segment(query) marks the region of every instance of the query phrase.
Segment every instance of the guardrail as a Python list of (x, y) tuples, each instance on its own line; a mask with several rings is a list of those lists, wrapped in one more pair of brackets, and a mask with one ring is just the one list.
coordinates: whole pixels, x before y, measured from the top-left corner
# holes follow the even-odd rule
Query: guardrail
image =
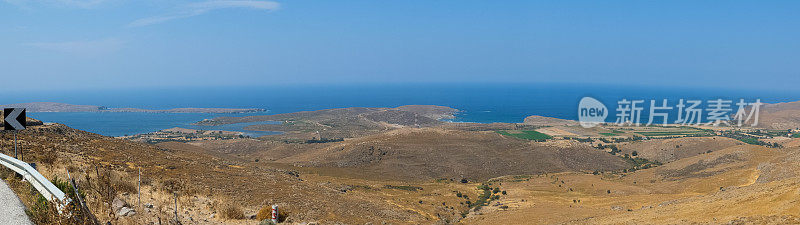
[(57, 200), (62, 203), (67, 203), (69, 200), (63, 192), (27, 163), (4, 154), (0, 153), (0, 164), (12, 170), (21, 175), (40, 193), (49, 201)]

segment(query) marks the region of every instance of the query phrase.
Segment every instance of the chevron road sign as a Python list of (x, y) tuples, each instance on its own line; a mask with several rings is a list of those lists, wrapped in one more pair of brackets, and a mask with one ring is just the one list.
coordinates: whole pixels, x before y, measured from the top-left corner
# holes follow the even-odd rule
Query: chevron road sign
[(25, 108), (4, 108), (3, 112), (4, 116), (4, 130), (22, 130), (26, 129), (26, 115)]

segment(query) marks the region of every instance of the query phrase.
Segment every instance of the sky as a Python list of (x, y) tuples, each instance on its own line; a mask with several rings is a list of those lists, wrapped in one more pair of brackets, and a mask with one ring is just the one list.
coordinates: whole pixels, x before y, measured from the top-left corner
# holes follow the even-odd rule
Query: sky
[(112, 88), (242, 86), (397, 83), (568, 83), (747, 88), (795, 90), (800, 79), (800, 1), (520, 1), (376, 0), (320, 1), (279, 0), (274, 1), (99, 0), (0, 0), (0, 78), (5, 90), (56, 90)]

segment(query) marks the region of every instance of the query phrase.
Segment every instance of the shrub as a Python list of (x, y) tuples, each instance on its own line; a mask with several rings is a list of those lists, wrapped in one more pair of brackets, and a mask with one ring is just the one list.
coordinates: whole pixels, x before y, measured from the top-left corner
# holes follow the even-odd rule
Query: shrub
[(221, 213), (223, 218), (228, 219), (237, 219), (235, 220), (243, 219), (245, 218), (244, 214), (242, 210), (242, 209), (235, 205), (229, 205), (223, 208)]
[(183, 189), (183, 184), (179, 180), (173, 179), (167, 179), (169, 180), (165, 180), (162, 184), (162, 190), (163, 190), (169, 193), (174, 193), (179, 191)]
[(38, 157), (38, 158), (41, 163), (50, 165), (54, 164), (57, 160), (58, 156), (56, 152), (57, 151), (50, 150), (49, 151), (45, 151), (41, 153)]
[(397, 185), (399, 186), (391, 185), (385, 185), (384, 188), (389, 189), (396, 189), (408, 191), (414, 191), (423, 190), (423, 188), (422, 187), (403, 185)]
[(256, 215), (256, 219), (260, 221), (267, 219), (271, 219), (271, 205), (266, 205), (260, 209)]
[(130, 182), (126, 181), (120, 179), (112, 183), (114, 189), (120, 192), (135, 193), (137, 193), (137, 186), (134, 184)]

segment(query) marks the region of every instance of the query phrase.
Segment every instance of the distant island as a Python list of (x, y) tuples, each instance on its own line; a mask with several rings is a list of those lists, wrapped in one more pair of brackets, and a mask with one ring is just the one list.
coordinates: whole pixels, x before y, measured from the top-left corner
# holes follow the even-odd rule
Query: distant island
[(46, 102), (34, 102), (32, 103), (24, 103), (16, 104), (0, 105), (0, 108), (26, 108), (28, 112), (136, 112), (159, 113), (245, 113), (260, 112), (267, 111), (264, 109), (250, 108), (178, 108), (158, 110), (133, 108), (111, 108), (103, 106), (87, 105), (78, 105), (62, 103)]

